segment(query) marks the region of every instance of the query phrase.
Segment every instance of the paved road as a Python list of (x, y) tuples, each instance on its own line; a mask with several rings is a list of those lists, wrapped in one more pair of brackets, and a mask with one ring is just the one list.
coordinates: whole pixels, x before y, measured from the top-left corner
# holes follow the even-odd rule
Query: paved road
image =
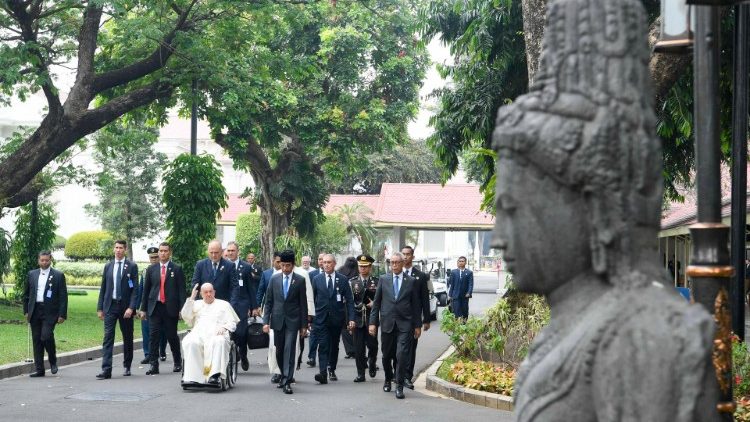
[[(102, 362), (98, 360), (61, 368), (57, 376), (32, 379), (24, 376), (0, 381), (0, 413), (3, 421), (104, 421), (108, 422), (141, 420), (182, 421), (208, 418), (217, 421), (275, 420), (316, 422), (324, 418), (335, 421), (358, 420), (379, 421), (407, 416), (429, 421), (473, 420), (478, 421), (512, 421), (511, 413), (499, 411), (407, 390), (405, 400), (396, 400), (393, 395), (382, 392), (382, 371), (373, 379), (361, 384), (352, 383), (356, 371), (352, 360), (340, 359), (338, 371), (339, 381), (320, 386), (312, 379), (318, 368), (303, 368), (297, 372), (293, 395), (285, 395), (271, 384), (266, 365), (266, 350), (257, 350), (252, 353), (250, 372), (240, 372), (237, 387), (226, 392), (210, 391), (182, 391), (179, 385), (180, 375), (168, 372), (172, 367), (171, 359), (161, 365), (162, 375), (145, 376), (146, 366), (134, 366), (132, 377), (124, 378), (116, 367), (112, 379), (101, 381), (94, 379)], [(435, 327), (422, 335), (418, 349), (417, 366), (420, 370), (427, 368), (449, 345), (448, 338)], [(493, 303), (497, 297), (493, 294), (477, 294), (472, 302), (473, 311), (478, 312)], [(122, 362), (122, 355), (114, 358), (115, 367)], [(141, 351), (136, 351), (136, 360), (142, 357)]]

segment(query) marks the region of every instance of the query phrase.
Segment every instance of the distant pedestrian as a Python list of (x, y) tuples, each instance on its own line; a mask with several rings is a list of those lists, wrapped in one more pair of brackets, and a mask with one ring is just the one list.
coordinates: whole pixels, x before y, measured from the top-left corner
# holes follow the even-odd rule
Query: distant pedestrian
[(58, 372), (54, 331), (56, 324), (63, 324), (67, 317), (67, 292), (65, 275), (61, 272), (51, 268), (51, 251), (41, 251), (38, 256), (39, 269), (29, 271), (23, 295), (24, 317), (31, 325), (35, 370), (29, 377), (41, 377), (45, 376), (44, 361), (44, 353), (46, 349), (52, 375)]
[(466, 257), (460, 256), (457, 262), (458, 268), (451, 271), (447, 284), (449, 291), (449, 296), (451, 299), (451, 304), (452, 310), (456, 318), (460, 318), (467, 319), (469, 312), (469, 300), (472, 296), (473, 290), (473, 272), (466, 268)]

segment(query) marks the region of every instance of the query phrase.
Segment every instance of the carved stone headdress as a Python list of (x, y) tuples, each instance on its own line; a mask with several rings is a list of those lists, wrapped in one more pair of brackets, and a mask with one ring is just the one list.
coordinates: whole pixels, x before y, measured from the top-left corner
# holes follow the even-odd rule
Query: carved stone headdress
[(509, 158), (522, 165), (528, 164), (575, 192), (580, 192), (590, 214), (592, 260), (595, 272), (615, 274), (626, 272), (643, 259), (645, 250), (654, 251), (656, 231), (659, 227), (662, 193), (660, 144), (655, 134), (655, 119), (648, 67), (647, 20), (640, 0), (552, 0), (549, 4), (547, 31), (544, 36), (539, 72), (530, 93), (520, 97), (512, 104), (499, 109), (492, 143), (500, 158)]

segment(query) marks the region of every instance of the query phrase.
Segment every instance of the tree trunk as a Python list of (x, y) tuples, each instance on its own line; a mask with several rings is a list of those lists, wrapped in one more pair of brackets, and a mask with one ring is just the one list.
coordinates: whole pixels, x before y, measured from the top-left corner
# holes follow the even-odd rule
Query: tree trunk
[(542, 45), (542, 41), (546, 23), (547, 0), (522, 0), (523, 25), (526, 48), (527, 65), (529, 86), (532, 86), (538, 69)]
[(254, 177), (256, 182), (262, 191), (261, 196), (261, 200), (259, 204), (262, 229), (261, 236), (261, 246), (263, 259), (270, 266), (273, 261), (273, 253), (275, 249), (275, 239), (286, 232), (289, 227), (289, 222), (287, 216), (279, 212), (270, 195), (262, 188), (266, 183), (260, 182), (258, 178)]

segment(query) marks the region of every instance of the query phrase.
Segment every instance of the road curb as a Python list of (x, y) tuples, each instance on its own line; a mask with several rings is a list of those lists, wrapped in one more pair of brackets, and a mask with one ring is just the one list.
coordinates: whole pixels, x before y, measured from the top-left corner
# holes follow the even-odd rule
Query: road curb
[(440, 378), (436, 374), (443, 361), (455, 351), (455, 347), (451, 346), (432, 364), (424, 374), (426, 386), (426, 389), (435, 393), (442, 397), (451, 398), (473, 404), (495, 409), (507, 411), (513, 411), (514, 407), (512, 397), (499, 394), (486, 392), (467, 388), (450, 382)]
[[(102, 349), (100, 345), (95, 347), (62, 353), (57, 353), (57, 361), (58, 367), (61, 367), (87, 361), (91, 361), (102, 357)], [(27, 374), (31, 373), (35, 369), (34, 362), (17, 362), (0, 366), (0, 380)], [(122, 341), (114, 344), (113, 355), (122, 354), (124, 349)], [(142, 348), (142, 338), (134, 340), (134, 352)], [(187, 329), (178, 333), (181, 339), (187, 333)], [(49, 370), (49, 362), (45, 356), (45, 369)], [(134, 356), (134, 361), (140, 360)]]

